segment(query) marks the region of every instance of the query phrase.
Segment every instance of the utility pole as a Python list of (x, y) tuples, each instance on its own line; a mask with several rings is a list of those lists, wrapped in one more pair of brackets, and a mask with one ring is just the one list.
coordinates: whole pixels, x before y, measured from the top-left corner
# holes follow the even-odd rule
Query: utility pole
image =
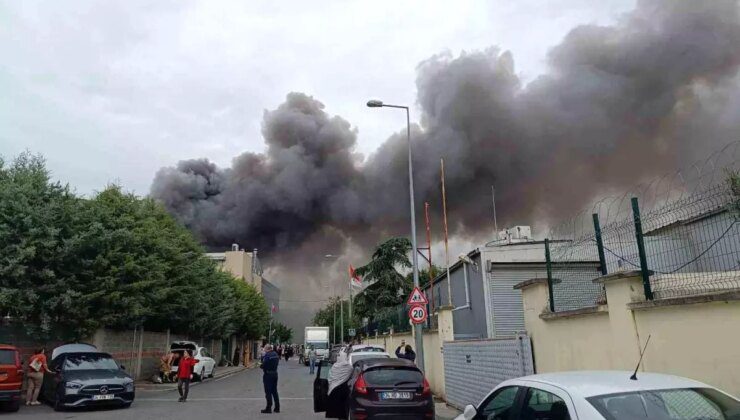
[[(495, 191), (495, 190), (493, 186), (491, 186), (492, 196), (493, 214), (495, 230), (495, 235), (498, 235), (497, 214), (496, 216)], [(498, 238), (496, 236), (494, 239)]]
[(441, 162), (441, 182), (442, 190), (443, 212), (444, 235), (445, 253), (445, 261), (446, 265), (448, 300), (448, 305), (452, 307), (451, 280), (449, 266), (448, 236), (448, 227), (447, 220), (446, 201), (445, 178), (444, 164), (444, 160), (442, 157)]

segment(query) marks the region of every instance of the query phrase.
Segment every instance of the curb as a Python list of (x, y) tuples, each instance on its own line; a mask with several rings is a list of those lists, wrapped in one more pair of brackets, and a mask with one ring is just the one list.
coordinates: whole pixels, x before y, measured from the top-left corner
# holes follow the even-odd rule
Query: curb
[[(175, 383), (156, 384), (149, 382), (140, 382), (136, 384), (137, 391), (150, 392), (160, 392), (176, 390), (178, 385)], [(213, 378), (206, 379), (205, 381), (193, 382), (189, 385), (192, 387), (222, 379), (227, 378), (244, 371), (250, 368), (251, 366), (246, 367), (242, 366), (238, 369), (235, 369), (224, 372), (221, 370), (217, 370)]]

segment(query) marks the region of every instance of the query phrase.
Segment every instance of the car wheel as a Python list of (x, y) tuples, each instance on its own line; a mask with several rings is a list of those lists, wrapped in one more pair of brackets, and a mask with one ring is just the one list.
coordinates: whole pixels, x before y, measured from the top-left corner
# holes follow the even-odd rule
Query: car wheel
[(216, 366), (214, 365), (211, 370), (209, 377), (212, 378), (216, 377), (215, 376), (216, 368)]
[(11, 412), (15, 412), (19, 411), (20, 405), (20, 401), (11, 401), (13, 402), (9, 402), (3, 407), (4, 411)]
[(199, 380), (200, 382), (204, 381), (206, 377), (205, 374), (205, 367), (203, 367), (199, 376)]

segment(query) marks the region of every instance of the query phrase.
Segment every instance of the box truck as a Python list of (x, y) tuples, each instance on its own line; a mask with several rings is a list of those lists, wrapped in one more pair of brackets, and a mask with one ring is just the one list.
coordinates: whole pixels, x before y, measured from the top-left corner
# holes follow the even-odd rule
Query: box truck
[(324, 360), (328, 359), (330, 347), (329, 335), (330, 329), (329, 327), (307, 326), (304, 332), (304, 346), (305, 350), (304, 357), (304, 363), (307, 367), (309, 363), (308, 351), (312, 346), (316, 352), (317, 360)]

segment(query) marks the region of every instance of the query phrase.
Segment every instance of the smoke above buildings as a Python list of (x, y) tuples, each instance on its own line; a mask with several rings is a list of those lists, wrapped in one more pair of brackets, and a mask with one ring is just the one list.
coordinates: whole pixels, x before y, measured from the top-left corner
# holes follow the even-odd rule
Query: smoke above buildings
[[(555, 221), (576, 211), (606, 190), (623, 187), (683, 165), (740, 136), (740, 109), (737, 71), (740, 63), (740, 21), (737, 1), (707, 1), (639, 1), (635, 10), (613, 26), (578, 25), (548, 54), (549, 71), (525, 85), (516, 74), (514, 56), (495, 47), (483, 51), (436, 55), (419, 64), (417, 71), (418, 104), (422, 113), (412, 132), (413, 142), (417, 214), (422, 213), (423, 201), (440, 202), (439, 161), (445, 159), (449, 209), (454, 212), (450, 234), (466, 237), (490, 236), (490, 187), (495, 184), (501, 223), (529, 224), (535, 220)], [(266, 250), (267, 255), (305, 249), (311, 241), (319, 255), (325, 249), (336, 250), (351, 242), (365, 250), (387, 235), (408, 233), (407, 149), (404, 126), (366, 159), (356, 154), (357, 132), (343, 117), (328, 115), (319, 99), (293, 91), (278, 108), (264, 113), (262, 132), (267, 148), (265, 153), (244, 153), (234, 158), (231, 167), (221, 169), (206, 159), (187, 160), (157, 172), (150, 193), (210, 247), (225, 247), (233, 242)], [(273, 261), (294, 273), (318, 274), (316, 255), (304, 256), (297, 259)]]

